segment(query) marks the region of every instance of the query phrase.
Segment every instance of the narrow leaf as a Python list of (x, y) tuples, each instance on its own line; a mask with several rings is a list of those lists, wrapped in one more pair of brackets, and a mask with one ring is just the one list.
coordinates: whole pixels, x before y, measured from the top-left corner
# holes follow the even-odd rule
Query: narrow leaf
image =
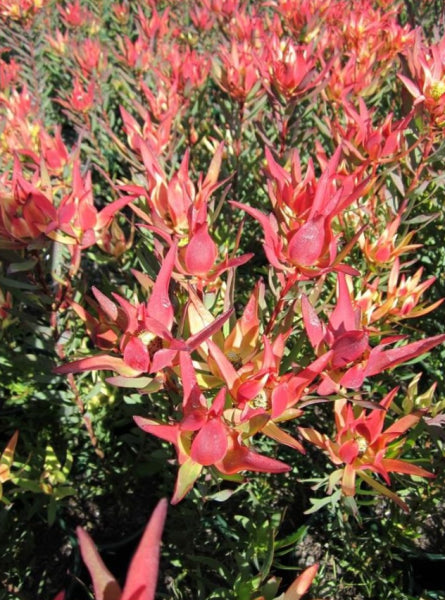
[(87, 567), (93, 582), (95, 600), (120, 600), (121, 596), (121, 590), (116, 580), (107, 569), (102, 560), (93, 541), (87, 532), (79, 526), (76, 531), (79, 542), (80, 549), (83, 561)]
[(161, 539), (162, 533), (166, 517), (168, 504), (166, 499), (161, 499), (154, 510), (130, 565), (124, 589), (120, 600), (154, 600), (158, 574)]

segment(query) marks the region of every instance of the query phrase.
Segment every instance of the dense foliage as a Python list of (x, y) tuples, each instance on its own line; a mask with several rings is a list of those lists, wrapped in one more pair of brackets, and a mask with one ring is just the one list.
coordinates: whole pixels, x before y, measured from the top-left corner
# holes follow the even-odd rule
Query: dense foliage
[(445, 36), (441, 0), (268, 0), (98, 1), (0, 0), (0, 429), (3, 440), (0, 446), (0, 598), (154, 599), (157, 560), (151, 564), (149, 588), (144, 587), (144, 555), (161, 553), (156, 597), (180, 599), (297, 600), (307, 592), (322, 599), (445, 599), (445, 582), (440, 579), (445, 561), (444, 436), (445, 410), (444, 219)]

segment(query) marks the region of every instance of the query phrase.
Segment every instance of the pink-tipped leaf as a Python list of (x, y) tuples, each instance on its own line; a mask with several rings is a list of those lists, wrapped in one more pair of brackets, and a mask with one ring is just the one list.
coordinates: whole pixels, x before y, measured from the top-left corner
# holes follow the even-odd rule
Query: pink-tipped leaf
[(121, 600), (121, 590), (116, 580), (108, 570), (103, 562), (93, 541), (87, 532), (79, 526), (76, 531), (82, 558), (92, 578), (95, 600)]
[(154, 600), (158, 575), (161, 539), (163, 529), (166, 517), (168, 504), (166, 498), (160, 500), (153, 512), (134, 556), (131, 562), (123, 592), (120, 600)]
[(163, 262), (153, 287), (151, 295), (147, 303), (147, 311), (150, 317), (164, 324), (170, 330), (173, 324), (174, 312), (169, 296), (169, 285), (176, 257), (177, 247), (175, 243), (169, 250)]
[(209, 234), (207, 224), (205, 223), (198, 227), (196, 231), (192, 236), (185, 250), (185, 265), (188, 273), (192, 275), (205, 277), (215, 264), (218, 254), (217, 247)]

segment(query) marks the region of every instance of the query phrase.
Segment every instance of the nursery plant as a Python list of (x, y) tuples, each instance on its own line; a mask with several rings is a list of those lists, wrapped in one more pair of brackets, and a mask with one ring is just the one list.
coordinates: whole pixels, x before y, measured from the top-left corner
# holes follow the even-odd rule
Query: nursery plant
[(440, 0), (263, 0), (145, 0), (0, 0), (0, 431), (0, 488), (1, 598), (96, 600), (179, 599), (297, 600), (301, 597), (408, 600), (445, 598), (444, 425), (445, 421), (444, 284), (445, 14)]

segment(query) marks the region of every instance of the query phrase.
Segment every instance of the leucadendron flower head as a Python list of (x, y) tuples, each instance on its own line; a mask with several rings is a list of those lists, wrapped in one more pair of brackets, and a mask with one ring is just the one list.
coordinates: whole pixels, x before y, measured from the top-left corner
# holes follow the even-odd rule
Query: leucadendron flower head
[(191, 357), (187, 352), (181, 352), (179, 359), (183, 391), (182, 416), (180, 420), (165, 424), (152, 419), (138, 416), (134, 418), (137, 425), (144, 431), (173, 444), (177, 453), (179, 468), (172, 503), (176, 504), (189, 492), (205, 467), (214, 466), (221, 474), (230, 475), (247, 470), (256, 472), (281, 473), (289, 471), (291, 467), (280, 461), (260, 454), (253, 449), (237, 427), (237, 423), (233, 421), (231, 411), (226, 411), (226, 388), (220, 389), (210, 405), (199, 387)]
[[(361, 478), (380, 493), (389, 497), (406, 511), (408, 507), (396, 494), (370, 476), (367, 472), (371, 471), (381, 476), (387, 485), (391, 484), (389, 473), (394, 472), (422, 477), (433, 478), (433, 474), (418, 466), (398, 458), (404, 443), (404, 439), (400, 439), (409, 429), (417, 424), (422, 416), (421, 412), (414, 412), (394, 421), (388, 428), (384, 430), (384, 423), (387, 411), (399, 389), (394, 387), (383, 399), (377, 407), (369, 412), (354, 405), (345, 399), (336, 400), (334, 409), (336, 432), (334, 439), (311, 428), (298, 427), (300, 432), (306, 440), (324, 450), (334, 464), (340, 467), (337, 472), (337, 477), (331, 478), (341, 482), (342, 493), (346, 496), (354, 496), (356, 492), (356, 477)], [(397, 440), (397, 449), (392, 445)]]
[(166, 254), (148, 300), (142, 303), (132, 303), (117, 293), (113, 293), (114, 302), (94, 287), (93, 292), (98, 304), (98, 316), (94, 317), (74, 301), (71, 305), (85, 322), (95, 345), (109, 352), (82, 358), (56, 368), (55, 372), (61, 374), (100, 370), (114, 371), (119, 376), (111, 382), (119, 385), (123, 378), (134, 378), (144, 374), (153, 374), (177, 363), (179, 351), (191, 352), (196, 349), (206, 338), (214, 333), (232, 313), (234, 309), (230, 309), (218, 317), (209, 325), (185, 341), (174, 337), (172, 331), (175, 320), (174, 310), (169, 294), (169, 286), (176, 257), (177, 247), (175, 243)]

